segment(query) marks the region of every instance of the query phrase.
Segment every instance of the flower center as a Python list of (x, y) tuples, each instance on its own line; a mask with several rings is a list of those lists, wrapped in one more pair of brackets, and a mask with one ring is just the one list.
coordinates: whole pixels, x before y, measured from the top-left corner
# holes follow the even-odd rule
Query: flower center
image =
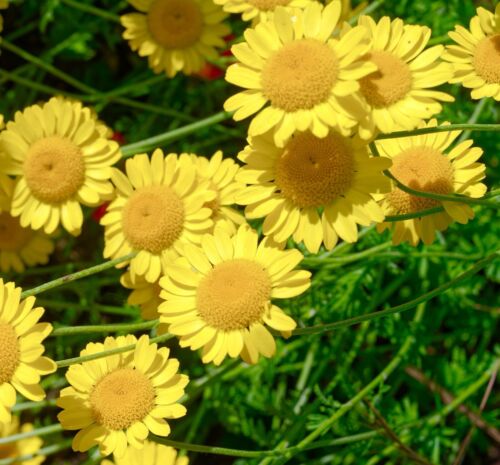
[(361, 91), (368, 103), (374, 107), (379, 108), (389, 107), (405, 97), (411, 89), (412, 85), (412, 77), (411, 72), (407, 64), (399, 58), (388, 52), (382, 51), (373, 51), (364, 58), (377, 64), (378, 70), (364, 77), (359, 81)]
[(289, 4), (291, 0), (248, 0), (249, 4), (254, 6), (260, 10), (264, 11), (268, 11), (273, 10), (278, 6), (285, 6)]
[(333, 132), (324, 138), (318, 138), (310, 133), (301, 133), (292, 138), (288, 143), (277, 161), (275, 169), (275, 181), (284, 196), (298, 206), (303, 208), (324, 206), (330, 203), (336, 198), (346, 192), (351, 185), (355, 168), (352, 148), (349, 139)]
[(46, 203), (62, 203), (74, 196), (83, 184), (85, 179), (85, 166), (81, 149), (67, 138), (56, 136), (50, 136), (39, 140), (32, 144), (28, 151), (23, 168), (27, 184), (35, 198)]
[(203, 32), (203, 16), (199, 4), (193, 0), (154, 0), (150, 7), (147, 18), (149, 29), (154, 39), (162, 46), (167, 49), (181, 49), (189, 47), (198, 41)]
[(122, 430), (145, 418), (155, 405), (155, 391), (151, 382), (143, 373), (131, 368), (119, 368), (103, 377), (95, 386), (90, 396), (90, 402), (93, 414), (96, 422), (112, 430)]
[[(403, 184), (413, 189), (436, 194), (448, 194), (453, 192), (453, 167), (449, 159), (438, 150), (430, 147), (422, 146), (409, 149), (399, 154), (394, 158), (391, 173)], [(395, 213), (400, 214), (412, 213), (439, 206), (440, 202), (433, 199), (415, 196), (407, 193), (395, 187), (392, 192), (388, 194), (387, 198)]]
[(488, 83), (500, 83), (500, 34), (497, 34), (490, 37), (486, 37), (480, 41), (476, 48), (473, 61), (476, 72), (481, 77)]
[(303, 39), (285, 44), (280, 50), (270, 56), (262, 72), (262, 86), (264, 95), (268, 98), (273, 106), (291, 112), (303, 109), (309, 109), (328, 100), (337, 77), (338, 71), (338, 60), (333, 50), (326, 44), (314, 39)]
[(18, 338), (14, 329), (10, 324), (0, 322), (0, 385), (11, 380), (18, 366), (20, 358), (20, 354)]
[(197, 292), (197, 305), (198, 311), (203, 320), (213, 327), (225, 331), (237, 330), (247, 328), (253, 323), (261, 320), (266, 306), (269, 301), (271, 293), (271, 280), (266, 270), (256, 262), (244, 259), (236, 259), (229, 261), (223, 262), (215, 266), (211, 272), (200, 282)]
[(20, 251), (26, 244), (33, 235), (32, 229), (20, 227), (19, 218), (15, 218), (6, 212), (0, 213), (0, 251)]
[(124, 235), (134, 249), (148, 251), (154, 254), (158, 254), (172, 246), (182, 233), (184, 224), (184, 209), (182, 201), (174, 191), (167, 186), (152, 186), (139, 189), (130, 197), (123, 210), (123, 227)]

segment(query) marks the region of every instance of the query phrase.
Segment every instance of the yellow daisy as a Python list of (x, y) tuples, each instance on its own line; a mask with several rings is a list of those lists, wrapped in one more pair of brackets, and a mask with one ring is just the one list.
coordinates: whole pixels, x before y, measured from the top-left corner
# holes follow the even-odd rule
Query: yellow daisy
[(310, 272), (294, 269), (304, 256), (297, 250), (284, 251), (272, 246), (267, 239), (258, 244), (258, 233), (243, 224), (232, 238), (222, 229), (216, 230), (214, 235), (203, 236), (201, 248), (191, 245), (185, 247), (184, 256), (167, 270), (167, 275), (160, 280), (163, 290), (160, 296), (166, 301), (159, 306), (160, 321), (169, 324), (168, 332), (180, 336), (180, 345), (195, 350), (203, 347), (202, 362), (219, 365), (227, 355), (234, 358), (240, 356), (248, 363), (257, 363), (260, 354), (270, 358), (275, 352), (275, 341), (265, 324), (287, 337), (297, 324), (277, 306), (272, 303), (271, 299), (287, 299), (303, 293), (310, 285)]
[(470, 31), (461, 26), (455, 26), (455, 31), (449, 32), (450, 38), (459, 45), (449, 45), (443, 58), (453, 64), (454, 70), (454, 77), (450, 79), (450, 83), (460, 83), (464, 86), (472, 89), (471, 95), (474, 100), (492, 96), (495, 100), (500, 101), (500, 2), (493, 13), (481, 7), (477, 9), (477, 15), (470, 20)]
[(159, 318), (158, 308), (162, 301), (160, 297), (161, 288), (158, 281), (151, 283), (145, 280), (144, 276), (133, 276), (128, 271), (120, 277), (120, 283), (126, 288), (132, 290), (127, 300), (128, 305), (139, 305), (141, 310), (141, 317), (146, 320), (153, 320)]
[[(10, 211), (11, 201), (14, 185), (13, 180), (6, 175), (0, 172), (0, 212), (5, 211)], [(6, 162), (0, 157), (0, 165)]]
[(245, 214), (248, 219), (264, 217), (263, 232), (278, 242), (284, 242), (292, 235), (296, 242), (303, 242), (310, 252), (317, 253), (322, 243), (330, 251), (340, 238), (348, 242), (356, 242), (358, 235), (357, 224), (366, 225), (384, 220), (384, 214), (373, 198), (373, 194), (390, 191), (389, 179), (382, 172), (390, 166), (389, 160), (369, 156), (367, 143), (357, 137), (349, 138), (331, 130), (325, 138), (318, 138), (309, 132), (297, 133), (281, 148), (277, 147), (269, 133), (249, 139), (249, 145), (237, 157), (247, 164), (241, 171), (238, 179), (251, 185), (237, 195), (237, 202), (246, 205)]
[(95, 445), (99, 446), (101, 454), (105, 456), (114, 453), (117, 458), (124, 455), (129, 444), (135, 448), (140, 449), (144, 446), (145, 440), (150, 432), (159, 436), (169, 436), (171, 426), (164, 420), (182, 417), (186, 412), (185, 407), (176, 402), (184, 395), (184, 388), (188, 382), (188, 376), (177, 374), (179, 363), (176, 359), (169, 359), (169, 349), (165, 347), (158, 348), (156, 344), (150, 344), (149, 337), (144, 335), (138, 340), (131, 335), (114, 338), (109, 337), (102, 343), (89, 343), (80, 355), (88, 355), (131, 344), (136, 343), (135, 350), (71, 366), (66, 373), (66, 377), (71, 386), (62, 390), (56, 404), (64, 410), (57, 416), (64, 429), (80, 430), (74, 437), (72, 446), (75, 451), (85, 452)]
[[(29, 437), (30, 438), (23, 439), (3, 445), (0, 445), (0, 459), (17, 458), (28, 455), (35, 454), (40, 450), (43, 442), (39, 436)], [(20, 433), (28, 433), (34, 429), (32, 424), (28, 423), (23, 424), (21, 428), (19, 418), (14, 416), (9, 423), (0, 423), (0, 438), (14, 435)], [(38, 465), (45, 461), (45, 457), (42, 455), (26, 460), (18, 461), (14, 462), (19, 465)]]
[[(485, 176), (485, 164), (475, 162), (482, 156), (482, 149), (472, 146), (473, 140), (463, 141), (450, 150), (450, 146), (462, 131), (453, 131), (397, 139), (377, 140), (376, 144), (381, 155), (391, 158), (393, 162), (391, 172), (399, 182), (413, 189), (436, 194), (460, 194), (475, 198), (482, 197), (488, 188), (480, 182)], [(381, 204), (386, 215), (398, 215), (414, 213), (439, 206), (444, 207), (444, 211), (419, 218), (377, 225), (377, 230), (393, 229), (393, 243), (397, 244), (406, 241), (416, 246), (421, 238), (426, 245), (432, 243), (435, 237), (435, 232), (445, 230), (454, 220), (464, 225), (475, 215), (470, 206), (456, 202), (442, 201), (411, 195), (393, 186), (392, 191), (381, 198)], [(438, 124), (434, 119), (419, 127), (434, 127)]]
[(378, 69), (360, 80), (361, 93), (368, 106), (368, 114), (360, 124), (360, 135), (365, 139), (369, 139), (379, 130), (386, 133), (401, 130), (412, 130), (422, 121), (440, 112), (442, 107), (438, 101), (450, 102), (454, 100), (451, 95), (431, 89), (448, 81), (453, 73), (451, 65), (440, 60), (445, 48), (440, 44), (424, 50), (432, 32), (428, 27), (415, 25), (405, 25), (401, 19), (397, 18), (391, 21), (389, 17), (383, 17), (377, 24), (370, 16), (361, 16), (358, 23), (367, 28), (372, 45), (365, 59), (375, 63)]
[(318, 137), (326, 137), (329, 128), (335, 128), (345, 135), (349, 135), (352, 129), (365, 114), (365, 110), (358, 95), (359, 85), (358, 80), (376, 70), (374, 63), (359, 60), (368, 50), (365, 27), (358, 26), (346, 32), (338, 39), (330, 38), (341, 14), (341, 2), (336, 0), (325, 7), (315, 1), (302, 10), (297, 9), (291, 12), (282, 7), (276, 8), (272, 19), (244, 31), (245, 42), (233, 46), (231, 50), (239, 62), (230, 66), (226, 74), (226, 81), (247, 89), (227, 99), (224, 108), (228, 111), (235, 111), (234, 120), (241, 120), (258, 112), (250, 124), (249, 135), (256, 136), (273, 129), (275, 141), (280, 147), (295, 130), (309, 130)]
[(150, 282), (156, 282), (175, 252), (182, 252), (182, 244), (188, 242), (200, 243), (202, 234), (208, 232), (213, 224), (212, 209), (204, 207), (204, 203), (213, 201), (217, 195), (211, 189), (208, 181), (200, 182), (197, 178), (196, 169), (190, 156), (186, 154), (179, 155), (171, 154), (165, 156), (161, 150), (156, 149), (150, 160), (146, 154), (137, 155), (126, 162), (126, 176), (116, 168), (113, 172), (113, 181), (117, 189), (116, 198), (109, 206), (106, 213), (101, 220), (101, 224), (105, 226), (105, 239), (104, 258), (116, 258), (137, 250), (138, 255), (130, 261), (130, 272), (132, 276), (140, 275)]
[(236, 231), (236, 227), (244, 223), (245, 219), (243, 215), (233, 208), (230, 207), (235, 204), (235, 195), (245, 187), (243, 183), (236, 181), (235, 178), (240, 168), (232, 159), (228, 158), (224, 159), (221, 151), (217, 151), (210, 160), (204, 157), (192, 156), (198, 171), (199, 178), (209, 181), (210, 186), (216, 193), (216, 199), (206, 203), (205, 207), (211, 208), (214, 226), (225, 228), (228, 233), (232, 234)]
[(0, 168), (5, 172), (16, 176), (17, 180), (13, 196), (11, 214), (20, 217), (20, 222), (23, 227), (42, 228), (49, 234), (55, 231), (60, 222), (70, 234), (76, 235), (80, 233), (83, 220), (81, 205), (96, 206), (110, 198), (113, 192), (113, 187), (109, 180), (111, 173), (111, 165), (120, 159), (120, 153), (118, 144), (103, 137), (99, 129), (100, 125), (93, 116), (90, 109), (83, 107), (81, 103), (54, 97), (44, 104), (30, 106), (22, 112), (17, 112), (13, 122), (7, 122), (7, 129), (0, 133), (0, 149), (7, 157), (7, 166)]
[(15, 286), (13, 282), (4, 283), (0, 277), (0, 418), (0, 423), (11, 422), (10, 408), (16, 403), (16, 391), (28, 399), (35, 401), (39, 401), (45, 398), (45, 393), (40, 384), (40, 375), (45, 375), (53, 372), (57, 369), (55, 363), (47, 357), (42, 356), (45, 349), (42, 342), (52, 331), (52, 326), (48, 323), (38, 323), (45, 310), (41, 307), (33, 308), (35, 297), (29, 297), (21, 301), (21, 288)]
[(223, 6), (224, 10), (230, 13), (234, 13), (241, 14), (244, 21), (248, 21), (253, 20), (255, 24), (269, 19), (276, 7), (281, 6), (291, 8), (304, 8), (314, 0), (214, 0), (214, 3)]
[(226, 44), (223, 37), (230, 33), (229, 27), (222, 22), (227, 16), (220, 7), (215, 5), (212, 0), (128, 0), (140, 13), (127, 14), (121, 17), (121, 23), (126, 29), (123, 34), (124, 38), (128, 40), (132, 50), (137, 51), (140, 56), (148, 56), (149, 66), (157, 73), (164, 71), (169, 77), (173, 77), (179, 70), (188, 75), (201, 70), (207, 60), (215, 60), (219, 57), (216, 47), (224, 48)]
[(144, 447), (140, 450), (130, 447), (128, 447), (124, 456), (120, 458), (115, 458), (113, 462), (106, 460), (103, 461), (101, 465), (138, 465), (142, 464), (149, 465), (189, 465), (189, 460), (186, 456), (180, 457), (177, 455), (177, 451), (171, 447), (149, 441), (145, 441)]

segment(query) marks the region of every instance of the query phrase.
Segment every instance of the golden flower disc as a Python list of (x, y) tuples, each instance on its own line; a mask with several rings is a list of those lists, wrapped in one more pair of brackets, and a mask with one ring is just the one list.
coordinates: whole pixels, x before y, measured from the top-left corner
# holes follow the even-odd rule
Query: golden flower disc
[(0, 213), (0, 250), (7, 251), (19, 251), (29, 240), (32, 236), (33, 233), (31, 229), (21, 227), (18, 218), (14, 218), (9, 214), (5, 212)]
[(66, 138), (58, 136), (50, 136), (39, 140), (32, 144), (27, 154), (23, 167), (26, 181), (34, 197), (43, 202), (50, 203), (62, 203), (71, 198), (76, 194), (85, 181), (85, 166), (82, 153), (79, 147)]
[(19, 363), (20, 353), (18, 338), (14, 329), (10, 324), (0, 323), (0, 385), (11, 380), (12, 377), (16, 370)]
[[(413, 189), (438, 194), (448, 194), (453, 192), (453, 168), (449, 159), (438, 150), (434, 148), (422, 146), (409, 149), (394, 157), (391, 173), (403, 184)], [(395, 211), (401, 214), (413, 213), (438, 206), (440, 202), (433, 199), (415, 196), (396, 188), (386, 197)]]
[(330, 133), (326, 138), (318, 138), (310, 133), (301, 133), (291, 139), (278, 159), (276, 165), (275, 181), (283, 196), (302, 208), (324, 206), (346, 192), (351, 185), (354, 173), (354, 163), (352, 149), (345, 138), (336, 133)]
[(500, 33), (492, 36), (483, 38), (477, 46), (474, 55), (473, 64), (477, 74), (481, 77), (488, 83), (500, 83)]
[(271, 101), (272, 106), (291, 112), (303, 109), (309, 109), (328, 100), (337, 77), (339, 67), (337, 57), (329, 46), (315, 39), (303, 39), (287, 43), (272, 55), (262, 70), (262, 87), (264, 96)]
[(153, 385), (146, 375), (132, 368), (122, 368), (109, 373), (100, 380), (94, 388), (90, 396), (90, 402), (93, 414), (96, 422), (112, 430), (121, 430), (129, 427), (136, 422), (145, 418), (155, 406), (155, 391)]
[(273, 10), (278, 6), (285, 6), (289, 4), (291, 0), (248, 0), (249, 4), (254, 6), (260, 10), (263, 11), (268, 11)]
[(203, 30), (203, 17), (198, 4), (193, 0), (155, 0), (151, 5), (147, 16), (148, 26), (152, 36), (162, 46), (167, 49), (179, 49), (186, 48), (197, 42), (201, 35)]
[(180, 236), (183, 230), (185, 213), (182, 201), (174, 191), (168, 186), (151, 186), (142, 188), (132, 194), (123, 210), (123, 231), (126, 238), (134, 249), (144, 250), (157, 254), (171, 247)]
[(411, 89), (412, 83), (412, 76), (408, 65), (398, 57), (386, 51), (373, 51), (364, 58), (377, 64), (378, 70), (364, 77), (360, 81), (360, 88), (363, 95), (369, 104), (377, 108), (387, 107), (392, 105), (405, 97)]
[(213, 327), (222, 330), (229, 331), (247, 328), (253, 323), (261, 320), (265, 309), (265, 304), (269, 301), (272, 289), (270, 277), (265, 269), (252, 261), (244, 259), (235, 259), (217, 264), (209, 274), (202, 279), (197, 290), (197, 306), (199, 313), (203, 320)]

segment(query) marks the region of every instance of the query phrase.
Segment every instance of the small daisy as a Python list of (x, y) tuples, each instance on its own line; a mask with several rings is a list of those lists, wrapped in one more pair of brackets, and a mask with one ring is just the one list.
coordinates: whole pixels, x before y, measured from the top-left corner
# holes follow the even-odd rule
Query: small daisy
[[(483, 197), (487, 189), (486, 185), (480, 182), (485, 176), (485, 165), (477, 162), (482, 154), (482, 149), (472, 146), (473, 140), (463, 141), (450, 150), (451, 143), (460, 135), (461, 131), (452, 131), (410, 137), (377, 141), (376, 145), (381, 155), (391, 158), (393, 162), (391, 172), (402, 184), (416, 190), (439, 194), (460, 194), (475, 198)], [(464, 224), (474, 217), (474, 213), (470, 206), (457, 202), (442, 201), (410, 195), (394, 186), (391, 192), (381, 197), (380, 201), (386, 215), (398, 215), (414, 213), (439, 206), (444, 207), (444, 211), (419, 218), (377, 225), (379, 232), (390, 228), (393, 232), (393, 243), (397, 244), (406, 241), (416, 246), (421, 238), (425, 244), (431, 244), (434, 240), (436, 231), (443, 231), (454, 221)], [(438, 124), (434, 119), (419, 127), (434, 127)]]
[(138, 465), (142, 464), (149, 465), (189, 465), (189, 459), (185, 456), (180, 457), (175, 449), (164, 445), (149, 441), (146, 441), (143, 448), (139, 450), (129, 446), (124, 456), (120, 458), (115, 458), (113, 462), (105, 460), (100, 465)]
[[(0, 459), (13, 459), (38, 453), (42, 446), (43, 442), (39, 436), (33, 436), (8, 443), (4, 445), (0, 445)], [(0, 423), (0, 438), (11, 436), (20, 433), (28, 433), (34, 430), (32, 423), (25, 423), (20, 428), (20, 423), (19, 418), (14, 416), (9, 423)], [(38, 465), (44, 462), (45, 458), (43, 455), (39, 455), (27, 460), (15, 461), (16, 464), (21, 465)]]
[(96, 206), (112, 196), (113, 187), (109, 180), (111, 173), (111, 166), (121, 157), (118, 144), (102, 136), (102, 123), (98, 122), (89, 108), (82, 107), (81, 103), (55, 97), (41, 105), (34, 105), (16, 113), (13, 121), (7, 123), (7, 129), (0, 133), (0, 152), (3, 151), (7, 161), (0, 169), (6, 173), (16, 176), (16, 184), (13, 195), (11, 214), (20, 217), (20, 222), (23, 227), (30, 227), (35, 230), (43, 228), (47, 234), (54, 232), (60, 223), (71, 234), (76, 235), (80, 233), (83, 220), (81, 205)]
[(477, 8), (477, 15), (470, 20), (470, 31), (461, 26), (455, 26), (455, 31), (449, 32), (450, 38), (459, 45), (449, 45), (443, 58), (452, 63), (455, 73), (450, 83), (460, 83), (464, 86), (472, 89), (471, 95), (473, 99), (480, 99), (486, 97), (491, 97), (500, 102), (500, 2), (493, 13), (481, 7)]
[(88, 355), (136, 343), (135, 350), (71, 366), (67, 372), (66, 377), (71, 386), (62, 390), (56, 404), (64, 410), (57, 416), (64, 429), (80, 430), (74, 437), (72, 445), (75, 451), (85, 452), (95, 445), (99, 445), (100, 453), (105, 456), (113, 453), (119, 458), (125, 454), (129, 445), (137, 449), (142, 449), (150, 432), (159, 436), (169, 436), (171, 426), (164, 420), (182, 417), (186, 412), (185, 407), (176, 402), (184, 395), (184, 388), (188, 382), (188, 376), (177, 374), (179, 363), (176, 359), (169, 359), (169, 349), (165, 347), (158, 348), (156, 344), (150, 344), (149, 337), (144, 335), (138, 340), (131, 335), (114, 338), (109, 337), (102, 343), (89, 343), (80, 355)]
[(233, 46), (231, 50), (239, 62), (228, 67), (226, 81), (247, 89), (227, 99), (224, 108), (228, 111), (235, 111), (234, 120), (241, 120), (257, 112), (249, 127), (249, 136), (256, 136), (274, 129), (275, 143), (282, 146), (295, 130), (310, 130), (316, 137), (326, 137), (330, 128), (335, 128), (345, 135), (349, 135), (366, 112), (358, 95), (359, 85), (358, 80), (376, 70), (375, 64), (359, 59), (368, 51), (369, 43), (365, 40), (366, 27), (358, 26), (343, 34), (340, 39), (331, 39), (341, 14), (341, 2), (336, 0), (325, 7), (314, 1), (303, 10), (295, 9), (293, 13), (282, 7), (276, 8), (273, 18), (245, 31), (245, 42)]
[(182, 252), (182, 245), (187, 242), (199, 243), (202, 235), (213, 227), (212, 210), (204, 205), (215, 200), (216, 196), (208, 181), (199, 181), (194, 163), (189, 155), (183, 154), (179, 156), (172, 154), (165, 156), (161, 150), (156, 149), (150, 160), (146, 154), (137, 155), (126, 162), (126, 176), (116, 168), (113, 172), (113, 181), (117, 189), (116, 198), (108, 207), (106, 213), (101, 220), (101, 224), (105, 226), (105, 239), (104, 258), (117, 258), (137, 250), (138, 255), (130, 261), (130, 275), (140, 275), (152, 283), (157, 281), (173, 255)]
[(39, 401), (45, 398), (45, 393), (40, 384), (40, 376), (55, 372), (56, 364), (49, 358), (42, 356), (45, 349), (42, 343), (52, 330), (52, 326), (48, 323), (38, 323), (45, 310), (41, 307), (33, 308), (35, 297), (29, 297), (21, 301), (21, 288), (15, 286), (13, 282), (4, 283), (0, 277), (0, 420), (0, 424), (10, 422), (11, 418), (10, 408), (16, 403), (16, 391), (28, 399), (35, 401)]
[(390, 160), (369, 156), (368, 144), (357, 137), (349, 138), (331, 130), (325, 138), (318, 138), (309, 132), (297, 133), (281, 148), (277, 147), (269, 133), (249, 139), (249, 145), (237, 157), (246, 164), (237, 178), (251, 185), (238, 195), (237, 203), (246, 205), (245, 216), (252, 219), (264, 217), (263, 232), (282, 244), (292, 236), (296, 242), (303, 242), (310, 252), (317, 253), (322, 243), (330, 251), (340, 238), (348, 242), (355, 242), (358, 236), (357, 223), (366, 226), (373, 222), (380, 222), (385, 218), (382, 210), (372, 196), (378, 193), (388, 192), (390, 188), (389, 180), (382, 172), (390, 166)]
[(304, 256), (297, 250), (281, 250), (270, 245), (270, 241), (266, 240), (258, 244), (258, 234), (244, 224), (239, 228), (235, 236), (231, 237), (221, 229), (216, 230), (214, 235), (204, 235), (201, 248), (190, 245), (186, 246), (183, 257), (167, 270), (167, 275), (159, 281), (164, 291), (159, 295), (166, 301), (159, 306), (160, 321), (169, 325), (168, 331), (180, 337), (180, 345), (195, 350), (203, 347), (202, 359), (204, 363), (212, 362), (218, 366), (227, 356), (234, 358), (240, 356), (248, 363), (257, 363), (260, 354), (266, 357), (274, 356), (276, 346), (272, 334), (266, 329), (265, 324), (287, 337), (296, 326), (295, 321), (272, 303), (271, 299), (287, 299), (301, 294), (310, 287), (310, 271), (294, 270)]
[(415, 25), (405, 25), (401, 19), (397, 18), (391, 21), (389, 17), (383, 17), (377, 24), (370, 16), (361, 16), (358, 22), (368, 30), (372, 46), (364, 60), (375, 63), (378, 69), (360, 80), (361, 93), (368, 106), (368, 114), (360, 124), (359, 134), (365, 139), (369, 139), (379, 130), (385, 133), (401, 130), (413, 130), (421, 122), (440, 112), (442, 107), (439, 101), (450, 102), (454, 100), (451, 95), (432, 89), (447, 82), (452, 76), (452, 66), (440, 60), (444, 50), (442, 44), (425, 49), (432, 32), (428, 27)]
[(222, 22), (227, 16), (220, 7), (214, 4), (212, 0), (127, 0), (141, 13), (130, 13), (121, 17), (121, 23), (126, 29), (122, 36), (129, 41), (131, 49), (138, 52), (140, 56), (148, 56), (149, 66), (157, 73), (164, 71), (169, 77), (173, 77), (179, 70), (188, 75), (201, 70), (207, 60), (217, 60), (218, 54), (216, 47), (221, 49), (225, 47), (224, 37), (230, 33), (230, 28)]

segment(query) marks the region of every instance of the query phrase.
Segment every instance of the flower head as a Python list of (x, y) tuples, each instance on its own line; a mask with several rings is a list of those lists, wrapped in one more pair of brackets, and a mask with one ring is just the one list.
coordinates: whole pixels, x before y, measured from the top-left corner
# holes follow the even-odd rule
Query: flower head
[(119, 458), (125, 454), (129, 444), (136, 449), (142, 449), (149, 432), (161, 436), (167, 436), (170, 432), (170, 426), (165, 420), (184, 416), (187, 409), (177, 402), (184, 393), (184, 388), (188, 382), (188, 376), (176, 374), (180, 365), (176, 359), (169, 359), (169, 349), (165, 347), (158, 348), (156, 344), (150, 344), (149, 337), (145, 335), (138, 340), (131, 335), (116, 338), (109, 337), (102, 343), (89, 343), (80, 355), (88, 355), (136, 343), (135, 350), (118, 354), (72, 366), (68, 369), (66, 377), (71, 386), (62, 390), (57, 405), (64, 409), (58, 416), (63, 428), (71, 430), (80, 430), (73, 439), (73, 450), (84, 452), (98, 444), (101, 454), (106, 455), (113, 453)]
[(178, 456), (177, 451), (171, 447), (149, 441), (146, 441), (142, 449), (136, 449), (132, 447), (128, 447), (124, 455), (120, 458), (115, 458), (113, 462), (106, 460), (103, 461), (101, 465), (138, 465), (142, 464), (149, 465), (189, 465), (189, 459), (185, 456)]
[[(43, 443), (40, 437), (34, 436), (8, 443), (4, 445), (0, 445), (0, 459), (12, 459), (33, 454), (37, 454)], [(14, 415), (9, 423), (0, 423), (0, 438), (11, 436), (20, 433), (29, 433), (34, 429), (32, 424), (28, 423), (24, 423), (20, 428), (20, 419)], [(18, 461), (14, 462), (20, 465), (38, 465), (45, 461), (45, 456), (41, 455), (37, 455), (30, 459)]]
[(167, 275), (159, 281), (163, 291), (159, 296), (166, 301), (159, 306), (160, 321), (169, 325), (168, 331), (180, 337), (180, 345), (194, 350), (203, 347), (202, 362), (220, 364), (228, 355), (233, 358), (240, 356), (249, 363), (257, 363), (260, 354), (269, 358), (275, 353), (275, 341), (265, 324), (287, 336), (296, 327), (296, 323), (277, 306), (272, 303), (272, 299), (291, 298), (304, 292), (310, 285), (310, 272), (302, 270), (293, 270), (303, 257), (298, 250), (281, 250), (273, 246), (266, 239), (258, 245), (258, 234), (243, 224), (232, 238), (218, 227), (213, 235), (204, 235), (201, 248), (189, 245), (185, 247), (184, 256), (167, 270)]

